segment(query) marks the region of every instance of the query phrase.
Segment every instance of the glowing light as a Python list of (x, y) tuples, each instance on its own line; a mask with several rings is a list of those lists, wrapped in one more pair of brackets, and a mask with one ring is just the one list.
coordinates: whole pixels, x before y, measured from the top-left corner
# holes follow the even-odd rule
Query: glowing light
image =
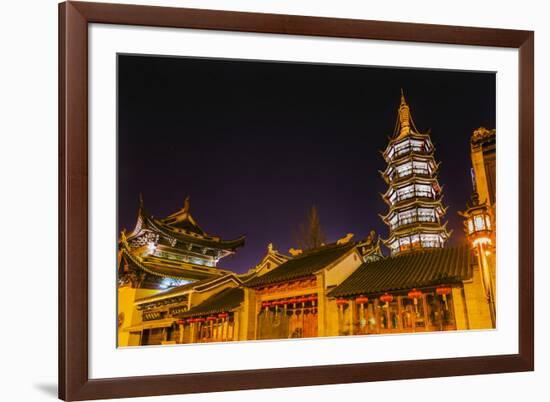
[(478, 238), (473, 241), (473, 245), (475, 246), (482, 245), (487, 245), (491, 244), (491, 239), (490, 239), (486, 237), (481, 237), (479, 238)]
[(149, 242), (147, 248), (148, 254), (153, 254), (156, 250), (156, 246), (154, 242)]

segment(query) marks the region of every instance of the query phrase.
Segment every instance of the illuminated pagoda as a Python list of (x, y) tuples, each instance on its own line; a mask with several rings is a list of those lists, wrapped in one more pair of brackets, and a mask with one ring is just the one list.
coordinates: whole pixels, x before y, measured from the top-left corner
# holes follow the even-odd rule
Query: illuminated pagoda
[(218, 261), (223, 258), (234, 253), (236, 249), (244, 245), (245, 240), (244, 235), (234, 240), (223, 240), (219, 237), (210, 235), (201, 229), (190, 213), (190, 202), (187, 196), (183, 208), (163, 219), (158, 219), (149, 214), (144, 205), (142, 197), (140, 202), (136, 226), (131, 233), (122, 232), (119, 244), (119, 266), (118, 270), (119, 286), (127, 284), (135, 288), (145, 288), (161, 290), (189, 282), (227, 274), (228, 271), (217, 268)]
[(439, 185), (437, 178), (437, 173), (439, 165), (434, 158), (435, 148), (431, 140), (429, 132), (423, 134), (417, 130), (412, 119), (410, 110), (402, 91), (395, 130), (383, 155), (388, 167), (381, 174), (388, 186), (388, 190), (382, 196), (389, 207), (388, 213), (380, 218), (389, 226), (389, 238), (383, 241), (390, 250), (392, 255), (413, 250), (438, 248), (443, 247), (450, 235), (442, 221), (446, 209), (442, 204), (442, 189)]

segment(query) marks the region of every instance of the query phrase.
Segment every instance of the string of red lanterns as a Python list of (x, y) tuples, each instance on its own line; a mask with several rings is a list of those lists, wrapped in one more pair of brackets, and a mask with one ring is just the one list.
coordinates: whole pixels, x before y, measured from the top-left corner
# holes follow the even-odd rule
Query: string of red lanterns
[(296, 304), (300, 303), (304, 305), (309, 302), (314, 306), (318, 299), (318, 295), (310, 295), (308, 296), (293, 297), (288, 299), (273, 300), (269, 301), (263, 301), (260, 306), (267, 309), (270, 307), (284, 306), (292, 304), (295, 309)]
[[(263, 301), (261, 304), (262, 307), (267, 309), (270, 307), (285, 306), (291, 303), (295, 308), (297, 303), (302, 303), (302, 305), (309, 302), (314, 306), (318, 299), (318, 295), (309, 295), (311, 296), (292, 297), (294, 298), (269, 301)], [(208, 321), (214, 321), (218, 319), (225, 319), (230, 315), (226, 312), (223, 312), (216, 315), (211, 315), (205, 318), (203, 317), (190, 318), (175, 321), (179, 325), (183, 325), (193, 323), (202, 323)], [(435, 293), (441, 297), (445, 303), (445, 307), (448, 308), (446, 296), (452, 293), (452, 288), (446, 284), (435, 288)], [(423, 292), (415, 288), (414, 288), (406, 295), (411, 299), (412, 299), (416, 307), (418, 300), (422, 298)], [(394, 300), (394, 295), (386, 293), (379, 297), (379, 300), (386, 305)], [(355, 303), (362, 305), (367, 304), (370, 300), (367, 296), (362, 295), (355, 297)], [(349, 304), (350, 300), (345, 298), (340, 298), (336, 299), (336, 306), (344, 306)]]

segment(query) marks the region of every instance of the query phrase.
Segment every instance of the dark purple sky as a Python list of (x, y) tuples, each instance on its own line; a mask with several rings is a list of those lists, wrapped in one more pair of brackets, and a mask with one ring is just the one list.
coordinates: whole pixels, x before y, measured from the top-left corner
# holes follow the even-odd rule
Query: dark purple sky
[(135, 224), (139, 193), (143, 194), (146, 207), (155, 217), (163, 217), (182, 207), (184, 198), (191, 195), (191, 213), (206, 232), (230, 239), (247, 234), (246, 245), (234, 256), (223, 259), (218, 266), (242, 272), (255, 265), (264, 254), (269, 241), (283, 253), (294, 246), (293, 234), (311, 205), (317, 205), (328, 241), (334, 241), (351, 231), (357, 240), (363, 238), (373, 229), (385, 238), (389, 232), (377, 214), (388, 211), (379, 194), (387, 189), (378, 172), (386, 167), (379, 151), (384, 149), (394, 128), (401, 86), (404, 90), (417, 128), (423, 132), (431, 127), (437, 160), (442, 161), (439, 177), (448, 211), (449, 228), (454, 230), (451, 245), (463, 241), (461, 218), (457, 215), (471, 195), (469, 141), (472, 130), (482, 125), (491, 128), (495, 127), (495, 73), (482, 73), (227, 60), (120, 55), (118, 61), (119, 74), (118, 89), (118, 227), (132, 229)]

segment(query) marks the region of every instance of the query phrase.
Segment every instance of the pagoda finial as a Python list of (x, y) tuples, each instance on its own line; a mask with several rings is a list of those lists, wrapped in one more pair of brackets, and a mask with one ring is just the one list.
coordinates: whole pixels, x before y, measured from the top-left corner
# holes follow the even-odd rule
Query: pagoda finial
[(142, 207), (143, 207), (144, 204), (143, 197), (142, 193), (139, 193), (139, 206)]
[(401, 100), (399, 109), (398, 113), (399, 117), (399, 126), (400, 128), (399, 133), (399, 137), (404, 137), (410, 133), (410, 112), (408, 104), (406, 102), (403, 89), (401, 87)]
[(190, 196), (188, 196), (185, 198), (183, 212), (186, 213), (188, 213), (190, 208)]

